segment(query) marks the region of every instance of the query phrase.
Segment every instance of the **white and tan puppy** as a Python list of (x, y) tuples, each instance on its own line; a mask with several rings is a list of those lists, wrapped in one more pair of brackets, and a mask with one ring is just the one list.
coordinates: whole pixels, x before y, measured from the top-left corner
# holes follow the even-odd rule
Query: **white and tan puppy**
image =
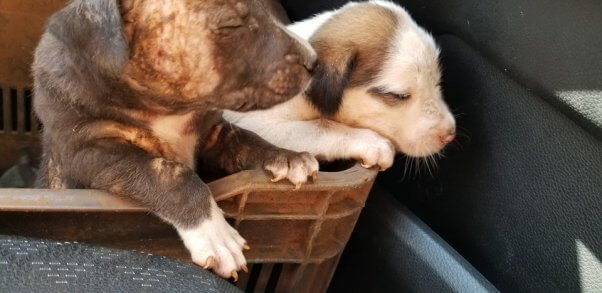
[(319, 61), (309, 88), (302, 94), (287, 102), (269, 109), (243, 113), (231, 111), (224, 111), (224, 117), (239, 126), (252, 131), (274, 145), (291, 150), (308, 152), (323, 160), (352, 158), (361, 160), (365, 167), (378, 166), (383, 170), (391, 166), (396, 151), (412, 157), (427, 157), (437, 153), (455, 137), (455, 121), (442, 97), (440, 85), (439, 50), (430, 34), (417, 25), (406, 11), (395, 3), (383, 1), (372, 1), (359, 3), (350, 3), (337, 10), (320, 14), (307, 20), (292, 24), (288, 28), (310, 42), (318, 54)]

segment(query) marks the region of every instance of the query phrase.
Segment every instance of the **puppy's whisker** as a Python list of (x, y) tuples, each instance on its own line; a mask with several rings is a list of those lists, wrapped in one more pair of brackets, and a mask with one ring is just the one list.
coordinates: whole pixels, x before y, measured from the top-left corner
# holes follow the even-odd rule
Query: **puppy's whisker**
[(405, 158), (404, 170), (403, 173), (402, 180), (404, 180), (408, 169), (408, 164), (409, 160), (407, 156)]
[(438, 163), (435, 157), (435, 156), (437, 153), (433, 154), (431, 154), (428, 158), (432, 163), (434, 167), (435, 172), (437, 170), (439, 166), (438, 167)]
[(469, 136), (463, 132), (461, 131), (460, 131), (456, 133), (456, 136), (459, 137), (464, 138), (470, 140), (470, 136)]
[(420, 177), (422, 169), (422, 166), (421, 161), (419, 157), (416, 157), (415, 159), (417, 168), (416, 169), (416, 177)]
[(433, 177), (433, 173), (431, 169), (429, 161), (429, 157), (424, 157), (423, 160), (425, 164), (426, 168), (429, 173), (431, 177)]
[(457, 130), (456, 131), (459, 135), (460, 133), (466, 135), (467, 137), (469, 133), (468, 129), (465, 128), (460, 126), (456, 126)]
[(455, 140), (448, 146), (453, 147), (454, 147), (458, 150), (463, 151), (464, 149), (463, 145), (457, 140)]
[(431, 166), (433, 172), (432, 174), (433, 178), (438, 168), (436, 161), (433, 159), (433, 155), (429, 155), (427, 158), (428, 161)]

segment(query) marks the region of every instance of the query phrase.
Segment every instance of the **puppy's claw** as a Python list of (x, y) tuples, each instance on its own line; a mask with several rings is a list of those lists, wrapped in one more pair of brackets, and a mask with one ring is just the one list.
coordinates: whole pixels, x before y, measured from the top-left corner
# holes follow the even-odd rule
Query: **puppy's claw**
[(245, 271), (243, 272), (248, 273), (248, 268), (244, 263), (241, 267), (242, 271)]
[(313, 171), (315, 172), (312, 172), (311, 177), (311, 181), (314, 182), (317, 180), (317, 175), (318, 177), (317, 171)]
[(302, 184), (295, 184), (295, 188), (292, 190), (299, 190), (301, 188)]
[(249, 245), (245, 243), (243, 247), (243, 250), (250, 250), (251, 249)]
[(212, 267), (214, 263), (214, 259), (211, 255), (209, 258), (208, 256), (205, 266), (202, 268), (207, 269), (208, 269)]
[(373, 166), (363, 163), (362, 161), (361, 166), (367, 169), (369, 169)]
[(272, 182), (277, 182), (285, 178), (285, 176), (279, 175), (281, 176), (277, 176), (269, 180)]
[(232, 271), (232, 277), (234, 280), (232, 281), (237, 282), (238, 278), (238, 273), (236, 271)]

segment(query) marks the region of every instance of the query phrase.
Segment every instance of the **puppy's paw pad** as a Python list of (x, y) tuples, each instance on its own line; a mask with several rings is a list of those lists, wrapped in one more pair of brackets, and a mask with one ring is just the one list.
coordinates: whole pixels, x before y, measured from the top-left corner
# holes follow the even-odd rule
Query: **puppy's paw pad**
[(317, 180), (317, 173), (319, 169), (319, 163), (312, 155), (306, 152), (301, 152), (301, 153), (283, 150), (264, 162), (264, 169), (272, 173), (273, 177), (272, 181), (275, 182), (279, 181), (283, 179), (287, 179), (295, 185), (295, 189), (297, 189), (309, 179), (313, 181)]

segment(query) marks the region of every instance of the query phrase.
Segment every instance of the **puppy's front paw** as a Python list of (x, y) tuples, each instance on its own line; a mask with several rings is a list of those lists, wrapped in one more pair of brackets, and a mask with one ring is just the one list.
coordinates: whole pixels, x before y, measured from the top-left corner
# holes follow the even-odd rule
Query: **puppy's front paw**
[(232, 277), (235, 281), (239, 278), (237, 271), (241, 269), (247, 273), (246, 260), (243, 254), (243, 249), (249, 249), (245, 241), (234, 228), (229, 225), (223, 216), (222, 212), (212, 199), (211, 216), (203, 221), (196, 227), (189, 229), (178, 229), (180, 236), (183, 240), (185, 245), (190, 252), (194, 263), (206, 269), (211, 269), (220, 276), (226, 278)]
[(382, 170), (385, 170), (392, 166), (396, 152), (394, 146), (390, 141), (371, 130), (363, 129), (359, 129), (353, 136), (353, 140), (351, 144), (351, 157), (360, 161), (363, 167), (370, 168), (376, 165)]
[(283, 179), (287, 179), (295, 185), (295, 189), (299, 189), (302, 184), (307, 182), (310, 177), (313, 182), (317, 177), (317, 173), (319, 169), (319, 163), (312, 155), (306, 152), (301, 152), (301, 153), (285, 150), (281, 150), (272, 157), (264, 161), (263, 168), (272, 173), (273, 177), (272, 181), (275, 182), (279, 181)]

